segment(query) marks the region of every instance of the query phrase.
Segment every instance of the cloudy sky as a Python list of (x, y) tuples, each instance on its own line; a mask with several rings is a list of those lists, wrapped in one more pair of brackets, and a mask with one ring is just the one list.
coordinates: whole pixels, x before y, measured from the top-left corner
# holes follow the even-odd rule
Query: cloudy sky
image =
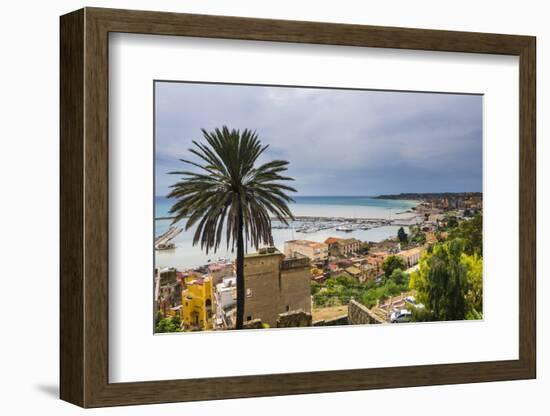
[(201, 127), (209, 130), (226, 125), (230, 128), (256, 130), (262, 142), (269, 145), (262, 161), (275, 158), (289, 160), (289, 175), (295, 178), (294, 186), (298, 191), (297, 195), (374, 195), (405, 192), (454, 192), (482, 190), (482, 96), (353, 90), (155, 82), (155, 124), (156, 195), (165, 195), (176, 177), (166, 172), (183, 168), (179, 158), (189, 158), (190, 140), (201, 140)]

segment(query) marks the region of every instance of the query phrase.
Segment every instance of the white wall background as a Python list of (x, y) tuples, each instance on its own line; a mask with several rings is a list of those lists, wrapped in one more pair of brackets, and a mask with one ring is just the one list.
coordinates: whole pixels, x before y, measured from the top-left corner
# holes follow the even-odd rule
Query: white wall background
[(21, 1), (3, 3), (0, 18), (2, 60), (0, 64), (0, 134), (2, 147), (0, 158), (2, 200), (0, 204), (0, 249), (2, 265), (0, 305), (3, 331), (0, 346), (0, 408), (4, 414), (77, 414), (82, 410), (58, 400), (58, 91), (59, 84), (58, 16), (83, 6), (96, 6), (303, 20), (536, 35), (538, 39), (538, 204), (538, 305), (539, 355), (538, 380), (331, 394), (296, 396), (92, 410), (87, 414), (190, 414), (289, 415), (304, 411), (320, 415), (336, 415), (353, 409), (361, 413), (406, 413), (410, 415), (525, 414), (549, 407), (550, 365), (544, 354), (549, 334), (542, 299), (550, 297), (550, 285), (545, 284), (544, 276), (549, 260), (543, 257), (550, 229), (542, 214), (550, 208), (547, 194), (542, 190), (550, 172), (543, 165), (550, 162), (550, 147), (545, 141), (544, 119), (546, 102), (550, 101), (549, 73), (550, 31), (545, 1), (435, 1), (428, 0), (380, 2), (305, 0), (237, 0), (222, 2), (214, 0), (154, 1), (150, 0), (88, 1), (53, 0), (46, 2)]

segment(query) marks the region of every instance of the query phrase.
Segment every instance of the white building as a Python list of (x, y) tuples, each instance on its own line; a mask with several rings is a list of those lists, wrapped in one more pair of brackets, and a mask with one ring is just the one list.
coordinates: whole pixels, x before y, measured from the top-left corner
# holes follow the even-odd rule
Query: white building
[(215, 285), (214, 296), (216, 308), (215, 321), (215, 327), (228, 327), (229, 325), (228, 319), (231, 314), (231, 312), (236, 306), (236, 276), (226, 276), (228, 277), (223, 277), (221, 282)]
[(413, 248), (408, 250), (402, 251), (401, 251), (397, 254), (405, 263), (408, 268), (412, 267), (418, 263), (423, 252), (423, 248), (417, 247), (418, 248)]
[(316, 241), (302, 240), (291, 240), (284, 243), (284, 253), (286, 257), (296, 257), (297, 254), (303, 256), (308, 257), (312, 262), (325, 261), (328, 259), (329, 252), (328, 248), (329, 248), (328, 244), (315, 242)]

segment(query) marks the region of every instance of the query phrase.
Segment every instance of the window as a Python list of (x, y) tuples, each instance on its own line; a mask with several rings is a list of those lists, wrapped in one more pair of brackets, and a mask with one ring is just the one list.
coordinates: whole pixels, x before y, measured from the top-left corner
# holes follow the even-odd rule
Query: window
[(288, 305), (286, 305), (286, 311), (288, 312), (290, 310), (290, 306)]
[(252, 316), (247, 316), (247, 321), (251, 321), (252, 320)]

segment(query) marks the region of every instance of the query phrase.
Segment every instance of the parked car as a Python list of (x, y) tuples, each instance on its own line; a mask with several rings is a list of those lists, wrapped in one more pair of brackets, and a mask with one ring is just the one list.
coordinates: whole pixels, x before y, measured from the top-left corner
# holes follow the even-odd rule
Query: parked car
[(424, 307), (424, 305), (420, 303), (418, 303), (414, 296), (408, 296), (404, 299), (406, 303), (407, 303), (416, 309), (423, 309)]
[(390, 317), (391, 321), (391, 323), (400, 323), (409, 322), (411, 318), (412, 314), (409, 310), (405, 309), (401, 309), (392, 312)]
[(408, 303), (412, 305), (416, 305), (417, 303), (417, 302), (414, 296), (408, 296), (403, 300)]

